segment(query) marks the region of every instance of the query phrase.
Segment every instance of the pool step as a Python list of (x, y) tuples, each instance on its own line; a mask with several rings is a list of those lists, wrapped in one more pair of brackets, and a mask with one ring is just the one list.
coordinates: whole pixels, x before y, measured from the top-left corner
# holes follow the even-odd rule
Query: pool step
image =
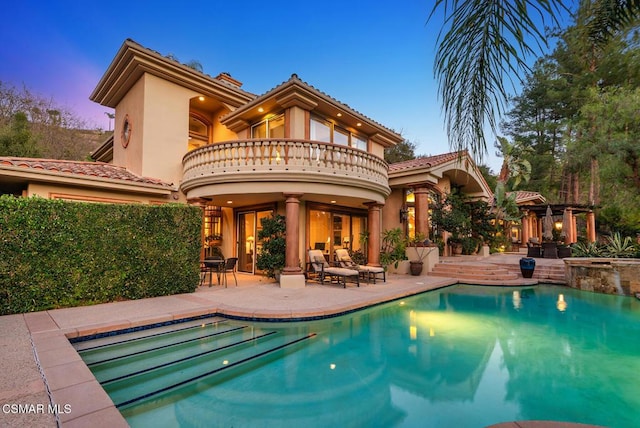
[(268, 356), (276, 357), (278, 352), (316, 335), (303, 333), (288, 334), (272, 329), (267, 330), (217, 319), (211, 321), (187, 324), (175, 324), (168, 328), (150, 329), (141, 334), (126, 334), (74, 344), (79, 350), (80, 355), (117, 406), (125, 406), (199, 380), (216, 381), (218, 374), (227, 373), (231, 368), (252, 367), (248, 363), (260, 364)]
[(165, 347), (178, 345), (182, 343), (188, 343), (195, 342), (237, 330), (243, 327), (223, 322), (214, 322), (210, 323), (204, 323), (186, 328), (181, 327), (173, 331), (167, 331), (156, 334), (149, 334), (143, 337), (135, 338), (123, 338), (107, 345), (104, 344), (96, 347), (90, 347), (78, 351), (85, 362), (89, 367), (103, 362), (112, 361), (134, 355), (142, 354), (157, 349), (161, 349)]
[(94, 375), (99, 382), (110, 382), (165, 366), (169, 363), (184, 361), (204, 355), (211, 354), (274, 334), (274, 332), (266, 332), (245, 326), (241, 326), (193, 340), (180, 340), (173, 344), (161, 346), (153, 346), (146, 350), (132, 352), (88, 364)]
[(102, 386), (109, 395), (116, 406), (120, 408), (164, 393), (171, 390), (205, 379), (211, 381), (214, 377), (254, 362), (258, 364), (269, 356), (275, 357), (278, 352), (304, 341), (315, 336), (315, 334), (294, 337), (277, 332), (271, 332), (260, 337), (228, 347), (218, 352), (213, 352), (186, 359), (175, 361), (168, 361), (160, 367), (151, 370), (138, 373), (110, 382), (103, 382)]
[[(436, 264), (429, 275), (443, 277), (455, 278), (463, 282), (479, 284), (515, 285), (523, 280), (519, 266), (511, 264), (479, 263), (465, 263), (448, 262)], [(544, 265), (538, 264), (534, 271), (533, 279), (537, 281), (546, 282), (556, 284), (566, 284), (564, 265)]]

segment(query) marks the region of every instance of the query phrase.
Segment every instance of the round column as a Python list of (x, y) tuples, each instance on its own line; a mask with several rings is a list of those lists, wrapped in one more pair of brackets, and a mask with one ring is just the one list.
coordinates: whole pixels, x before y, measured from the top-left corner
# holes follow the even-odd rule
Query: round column
[(368, 224), (369, 236), (367, 250), (368, 248), (368, 261), (367, 265), (377, 267), (381, 266), (380, 261), (380, 231), (381, 223), (380, 218), (381, 208), (385, 205), (377, 202), (369, 202), (364, 204), (368, 207)]
[(429, 231), (428, 196), (428, 188), (424, 187), (415, 187), (413, 192), (415, 197), (415, 223), (416, 231), (415, 229), (416, 236), (419, 234), (424, 234), (425, 238), (429, 239)]

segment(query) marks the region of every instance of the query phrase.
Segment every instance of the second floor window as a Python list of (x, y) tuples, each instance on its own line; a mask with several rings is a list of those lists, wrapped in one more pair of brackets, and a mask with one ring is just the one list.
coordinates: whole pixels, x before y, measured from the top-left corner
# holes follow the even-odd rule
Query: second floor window
[(266, 138), (284, 138), (284, 115), (280, 114), (266, 119), (251, 126), (251, 138), (257, 138), (255, 139)]
[(357, 134), (351, 132), (331, 122), (316, 118), (310, 118), (310, 139), (314, 141), (328, 142), (340, 145), (348, 146), (365, 151), (367, 151), (367, 139)]

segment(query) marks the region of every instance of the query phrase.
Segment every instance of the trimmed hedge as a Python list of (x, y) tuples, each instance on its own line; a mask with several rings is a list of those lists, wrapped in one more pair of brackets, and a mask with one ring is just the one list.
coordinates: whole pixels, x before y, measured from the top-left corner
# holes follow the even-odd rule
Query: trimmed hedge
[(175, 204), (155, 206), (143, 205), (92, 204), (37, 198), (18, 198), (10, 196), (0, 196), (0, 314), (10, 314), (190, 292), (194, 291), (198, 285), (201, 224), (201, 214), (198, 208)]

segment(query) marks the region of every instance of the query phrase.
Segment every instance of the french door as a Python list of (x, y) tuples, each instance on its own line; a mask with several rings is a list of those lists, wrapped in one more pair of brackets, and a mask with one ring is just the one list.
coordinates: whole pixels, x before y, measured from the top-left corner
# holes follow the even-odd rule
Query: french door
[(258, 238), (258, 234), (261, 229), (261, 218), (270, 217), (273, 213), (272, 209), (267, 210), (254, 210), (237, 212), (236, 222), (237, 226), (237, 238), (238, 271), (250, 273), (261, 273), (256, 267), (256, 255), (261, 251), (261, 242)]

